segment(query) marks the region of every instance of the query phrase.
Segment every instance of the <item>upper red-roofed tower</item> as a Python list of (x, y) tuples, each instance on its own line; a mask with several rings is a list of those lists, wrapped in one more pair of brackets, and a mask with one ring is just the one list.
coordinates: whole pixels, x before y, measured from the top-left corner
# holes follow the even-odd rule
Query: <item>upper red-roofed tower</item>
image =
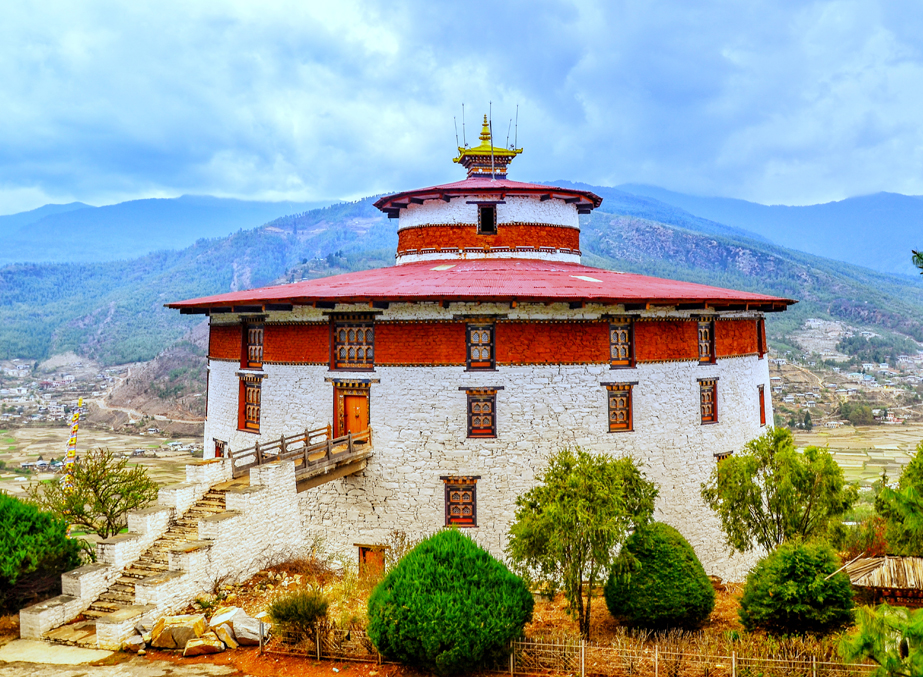
[(492, 142), (486, 115), (479, 145), (472, 148), (459, 147), (459, 155), (453, 160), (468, 170), (467, 179), (458, 182), (403, 192), (379, 199), (374, 205), (398, 221), (397, 264), (431, 260), (494, 258), (534, 259), (580, 263), (579, 216), (601, 205), (602, 199), (591, 192), (506, 180), (508, 165), (523, 149), (495, 147)]

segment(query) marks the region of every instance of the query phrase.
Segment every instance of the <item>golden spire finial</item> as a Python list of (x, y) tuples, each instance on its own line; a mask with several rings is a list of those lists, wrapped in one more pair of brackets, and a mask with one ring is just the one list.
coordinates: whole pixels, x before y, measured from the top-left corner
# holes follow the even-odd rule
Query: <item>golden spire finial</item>
[(482, 141), (482, 146), (488, 146), (492, 143), (490, 129), (488, 119), (486, 113), (484, 116), (482, 130), (478, 138)]

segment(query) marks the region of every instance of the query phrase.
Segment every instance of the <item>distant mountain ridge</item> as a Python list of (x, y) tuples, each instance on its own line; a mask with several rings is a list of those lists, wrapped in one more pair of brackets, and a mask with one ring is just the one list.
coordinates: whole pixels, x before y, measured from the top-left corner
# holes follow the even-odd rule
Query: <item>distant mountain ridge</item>
[(874, 269), (886, 273), (912, 275), (918, 273), (910, 262), (910, 250), (923, 247), (923, 197), (884, 192), (871, 195), (847, 198), (841, 201), (805, 206), (763, 205), (736, 199), (687, 195), (652, 186), (626, 184), (616, 187), (622, 192), (650, 198), (679, 208), (699, 217), (753, 232), (781, 246)]
[(95, 262), (135, 258), (158, 250), (184, 248), (202, 238), (222, 237), (241, 229), (252, 229), (280, 216), (305, 211), (329, 204), (325, 202), (260, 202), (202, 196), (185, 195), (177, 198), (160, 198), (137, 200), (99, 207), (75, 203), (67, 205), (48, 205), (32, 211), (0, 217), (0, 264), (30, 262)]

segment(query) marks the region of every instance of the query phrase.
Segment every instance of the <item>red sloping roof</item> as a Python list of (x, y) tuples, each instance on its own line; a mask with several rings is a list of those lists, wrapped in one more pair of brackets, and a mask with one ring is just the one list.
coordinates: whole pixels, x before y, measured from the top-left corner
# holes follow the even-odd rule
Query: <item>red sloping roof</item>
[(295, 283), (205, 297), (168, 304), (172, 308), (209, 308), (280, 303), (309, 304), (317, 302), (464, 301), (506, 301), (632, 303), (667, 305), (702, 303), (720, 306), (749, 304), (770, 309), (782, 309), (795, 301), (765, 295), (599, 269), (578, 264), (519, 259), (478, 259), (465, 260), (427, 261), (303, 281)]
[(529, 195), (542, 194), (565, 198), (580, 198), (583, 207), (598, 208), (602, 202), (602, 198), (592, 192), (546, 185), (518, 182), (505, 179), (493, 179), (477, 177), (472, 177), (460, 181), (402, 192), (381, 198), (373, 204), (382, 211), (399, 208), (394, 203), (413, 198), (422, 199), (426, 197), (438, 199), (446, 195), (469, 195), (481, 193), (525, 194)]

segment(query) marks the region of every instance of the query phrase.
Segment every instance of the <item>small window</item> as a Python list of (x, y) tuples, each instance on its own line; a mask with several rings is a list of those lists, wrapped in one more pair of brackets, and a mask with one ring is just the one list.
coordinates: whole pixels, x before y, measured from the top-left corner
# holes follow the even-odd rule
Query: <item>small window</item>
[(609, 432), (633, 431), (632, 403), (632, 384), (619, 384), (617, 385), (607, 385), (608, 397)]
[(701, 423), (704, 424), (715, 423), (718, 421), (717, 414), (717, 379), (704, 379), (699, 381), (700, 393)]
[(495, 368), (494, 333), (494, 324), (467, 324), (467, 368), (470, 370), (487, 369), (491, 370)]
[(227, 442), (216, 439), (214, 439), (214, 458), (221, 458), (226, 456), (227, 448)]
[(766, 426), (766, 415), (764, 385), (759, 385), (758, 388), (759, 413), (760, 419), (760, 426)]
[(377, 576), (383, 574), (385, 569), (385, 552), (389, 546), (377, 545), (358, 545), (359, 557), (359, 574), (363, 576)]
[(374, 320), (372, 316), (363, 317), (334, 319), (334, 369), (352, 369), (369, 370), (374, 368)]
[(715, 362), (715, 347), (714, 322), (710, 321), (698, 321), (698, 352), (699, 362), (703, 364)]
[(496, 211), (496, 206), (492, 205), (480, 205), (478, 208), (478, 234), (497, 234)]
[(240, 381), (240, 392), (239, 429), (258, 432), (260, 428), (261, 404), (261, 378), (247, 378)]
[(614, 322), (610, 324), (610, 364), (612, 368), (629, 367), (634, 367), (633, 327), (630, 321), (624, 322)]
[(496, 390), (473, 389), (467, 391), (467, 398), (468, 438), (496, 438)]
[(729, 458), (733, 455), (733, 451), (726, 451), (724, 452), (718, 452), (714, 454), (717, 463), (719, 464), (723, 461)]
[(443, 477), (445, 488), (445, 526), (477, 527), (477, 502), (476, 497), (477, 477)]
[(762, 317), (757, 320), (757, 350), (759, 359), (763, 359), (767, 351), (766, 346), (766, 336), (765, 321)]
[(248, 368), (261, 368), (263, 363), (263, 348), (264, 326), (262, 322), (249, 322), (244, 325), (244, 340), (242, 366)]

